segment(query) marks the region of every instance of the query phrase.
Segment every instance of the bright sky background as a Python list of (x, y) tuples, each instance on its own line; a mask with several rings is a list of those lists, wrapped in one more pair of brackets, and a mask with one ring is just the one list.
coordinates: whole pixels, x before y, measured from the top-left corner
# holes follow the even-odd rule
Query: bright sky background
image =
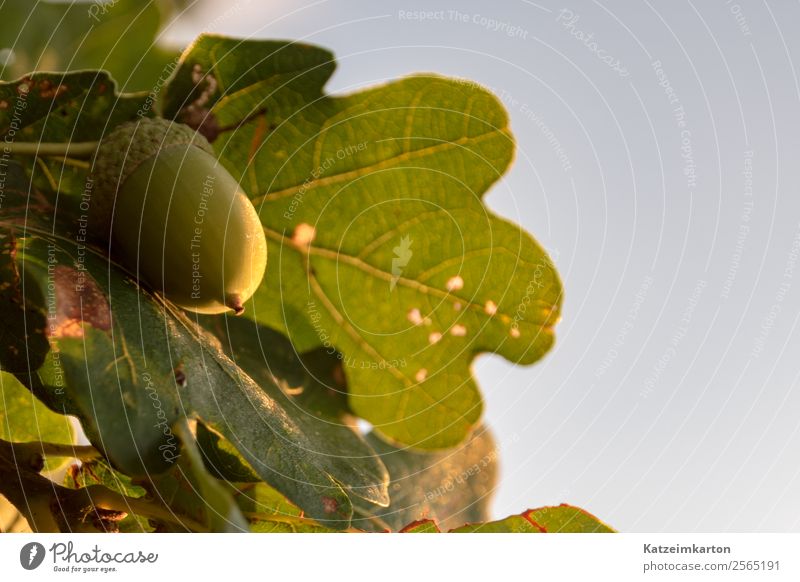
[[(718, 0), (707, 2), (676, 0), (539, 2), (441, 0), (386, 2), (345, 0), (209, 2), (166, 33), (184, 43), (203, 30), (263, 38), (299, 39), (333, 49), (339, 66), (327, 90), (342, 93), (422, 70), (471, 78), (493, 89), (507, 104), (519, 148), (516, 165), (486, 198), (492, 210), (525, 226), (551, 253), (565, 282), (566, 298), (555, 350), (535, 367), (515, 367), (496, 357), (482, 357), (475, 366), (486, 400), (486, 416), (500, 443), (504, 471), (492, 512), (498, 517), (545, 504), (568, 502), (582, 506), (623, 531), (800, 531), (800, 391), (796, 389), (800, 372), (800, 264), (800, 91), (793, 57), (800, 55), (800, 41), (791, 25), (800, 21), (800, 4), (780, 1)], [(444, 11), (436, 20), (410, 20), (405, 14), (414, 11)]]

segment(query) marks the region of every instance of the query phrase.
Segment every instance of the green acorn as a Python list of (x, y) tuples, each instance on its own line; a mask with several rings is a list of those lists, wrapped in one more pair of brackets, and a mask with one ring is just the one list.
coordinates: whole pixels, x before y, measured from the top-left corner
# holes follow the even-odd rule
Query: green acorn
[(121, 125), (103, 139), (96, 153), (92, 174), (94, 182), (89, 223), (90, 231), (95, 237), (108, 242), (110, 253), (141, 280), (182, 308), (199, 313), (214, 314), (233, 310), (237, 315), (244, 310), (243, 304), (258, 288), (266, 269), (267, 247), (263, 228), (254, 207), (235, 179), (216, 159), (208, 142), (189, 127), (160, 119), (144, 119)]

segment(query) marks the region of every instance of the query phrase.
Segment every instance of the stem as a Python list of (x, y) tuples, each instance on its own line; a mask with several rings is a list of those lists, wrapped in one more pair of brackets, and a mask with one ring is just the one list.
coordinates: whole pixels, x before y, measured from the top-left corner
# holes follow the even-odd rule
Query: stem
[(80, 158), (87, 158), (92, 156), (98, 147), (99, 142), (72, 142), (68, 143), (50, 142), (12, 142), (4, 142), (3, 148), (12, 154), (24, 155), (53, 156)]

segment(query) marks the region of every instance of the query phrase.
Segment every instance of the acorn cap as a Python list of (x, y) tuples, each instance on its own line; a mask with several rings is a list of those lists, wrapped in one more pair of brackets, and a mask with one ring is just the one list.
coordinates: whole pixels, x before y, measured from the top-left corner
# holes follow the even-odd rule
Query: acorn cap
[(213, 148), (203, 136), (188, 126), (161, 118), (143, 118), (137, 121), (124, 123), (117, 127), (102, 140), (95, 155), (91, 177), (93, 190), (90, 214), (89, 228), (93, 235), (107, 241), (112, 219), (115, 199), (118, 191), (130, 175), (143, 163), (170, 146), (192, 144), (213, 155)]

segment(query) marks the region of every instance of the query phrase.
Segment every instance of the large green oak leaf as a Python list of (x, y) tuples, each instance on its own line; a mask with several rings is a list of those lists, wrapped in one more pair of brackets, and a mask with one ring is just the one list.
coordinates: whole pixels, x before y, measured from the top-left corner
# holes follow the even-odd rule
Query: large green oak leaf
[(342, 353), (351, 409), (387, 437), (410, 446), (431, 449), (451, 447), (463, 441), (479, 422), (483, 402), (469, 366), (477, 353), (495, 352), (516, 363), (528, 364), (540, 359), (553, 343), (553, 327), (559, 318), (562, 290), (556, 270), (543, 248), (516, 225), (495, 215), (482, 203), (482, 196), (508, 169), (515, 151), (507, 114), (497, 98), (475, 84), (428, 75), (411, 77), (344, 96), (326, 96), (321, 89), (335, 67), (331, 55), (323, 50), (295, 43), (244, 41), (202, 35), (184, 54), (174, 77), (162, 94), (164, 114), (197, 127), (212, 140), (220, 159), (237, 177), (257, 207), (268, 238), (270, 259), (264, 283), (248, 306), (247, 316), (285, 333), (300, 352), (321, 346)]

